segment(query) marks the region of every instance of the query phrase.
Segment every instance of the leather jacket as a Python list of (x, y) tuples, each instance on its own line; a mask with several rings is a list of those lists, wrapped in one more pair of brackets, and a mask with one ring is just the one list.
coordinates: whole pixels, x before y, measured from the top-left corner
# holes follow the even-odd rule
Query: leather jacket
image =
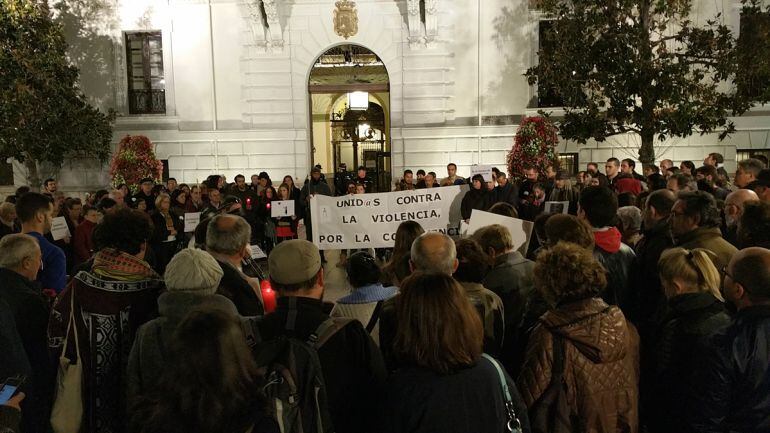
[(731, 325), (718, 332), (710, 339), (705, 353), (695, 355), (694, 359), (702, 358), (693, 374), (693, 389), (684, 415), (690, 431), (703, 433), (730, 432), (770, 432), (770, 400), (768, 396), (770, 386), (770, 305), (756, 305), (739, 310)]

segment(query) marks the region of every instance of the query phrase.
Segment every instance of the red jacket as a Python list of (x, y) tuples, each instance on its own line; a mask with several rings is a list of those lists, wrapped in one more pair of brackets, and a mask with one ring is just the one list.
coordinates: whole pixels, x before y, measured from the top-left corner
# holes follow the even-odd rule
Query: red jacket
[(94, 247), (92, 239), (93, 232), (96, 224), (85, 219), (83, 222), (79, 224), (75, 230), (74, 239), (73, 243), (76, 256), (76, 264), (87, 262), (91, 257), (93, 253)]

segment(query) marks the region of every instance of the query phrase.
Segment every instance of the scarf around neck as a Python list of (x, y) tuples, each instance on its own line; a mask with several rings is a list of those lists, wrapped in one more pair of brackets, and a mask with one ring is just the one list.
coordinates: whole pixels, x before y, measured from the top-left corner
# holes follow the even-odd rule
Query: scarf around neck
[(104, 248), (95, 255), (92, 268), (92, 272), (99, 276), (120, 281), (136, 281), (161, 278), (150, 266), (147, 262), (127, 253), (111, 248)]

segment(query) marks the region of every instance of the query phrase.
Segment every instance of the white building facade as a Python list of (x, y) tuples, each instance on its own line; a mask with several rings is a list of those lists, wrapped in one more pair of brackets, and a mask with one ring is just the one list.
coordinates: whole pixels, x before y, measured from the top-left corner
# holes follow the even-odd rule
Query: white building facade
[[(70, 23), (67, 32), (85, 93), (104, 109), (113, 108), (119, 113), (114, 136), (115, 143), (126, 134), (145, 134), (155, 145), (158, 158), (168, 161), (168, 174), (181, 182), (200, 182), (212, 173), (225, 174), (230, 181), (238, 173), (248, 176), (265, 170), (274, 180), (289, 174), (302, 181), (312, 165), (319, 162), (327, 173), (337, 161), (318, 149), (329, 146), (330, 131), (319, 132), (347, 89), (329, 87), (330, 98), (313, 98), (310, 92), (311, 71), (322, 55), (334, 47), (352, 45), (372, 52), (387, 71), (387, 83), (371, 84), (370, 98), (385, 110), (384, 163), (396, 179), (404, 169), (434, 171), (443, 176), (447, 162), (457, 163), (459, 175), (467, 175), (472, 164), (492, 164), (503, 168), (521, 117), (537, 114), (537, 89), (527, 84), (523, 72), (537, 61), (539, 14), (524, 0), (356, 0), (353, 6), (349, 0), (105, 0), (81, 23)], [(656, 148), (657, 159), (692, 160), (698, 165), (710, 151), (724, 154), (729, 172), (746, 152), (770, 148), (770, 107), (758, 107), (735, 121), (740, 131), (721, 143), (714, 134), (671, 140)], [(606, 142), (583, 145), (562, 140), (558, 149), (568, 161), (584, 169), (586, 163), (614, 157), (636, 159), (639, 141), (636, 137), (616, 137)], [(109, 184), (107, 165), (74, 161), (58, 174), (65, 191), (84, 191)], [(738, 29), (739, 1), (698, 2), (695, 13), (702, 21), (722, 10), (728, 23)], [(22, 167), (16, 164), (15, 183), (24, 184)]]

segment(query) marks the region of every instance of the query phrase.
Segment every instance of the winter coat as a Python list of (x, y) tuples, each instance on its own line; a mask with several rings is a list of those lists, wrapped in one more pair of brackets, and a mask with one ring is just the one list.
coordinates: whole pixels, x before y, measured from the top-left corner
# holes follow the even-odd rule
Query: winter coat
[[(93, 239), (93, 232), (96, 226), (96, 224), (88, 220), (85, 220), (79, 224), (75, 230), (73, 244), (76, 257), (76, 265), (87, 262), (92, 257), (94, 250)], [(77, 272), (73, 272), (74, 275)]]
[(189, 312), (202, 307), (213, 308), (237, 315), (237, 311), (232, 302), (220, 295), (203, 295), (187, 292), (165, 292), (158, 297), (158, 307), (159, 317), (148, 322), (140, 327), (129, 356), (126, 383), (127, 383), (128, 407), (140, 397), (151, 393), (162, 379), (163, 370), (166, 366), (169, 342), (175, 330)]
[(621, 242), (622, 235), (616, 228), (612, 227), (605, 230), (601, 229), (594, 229), (594, 235), (595, 241), (594, 256), (603, 266), (607, 272), (607, 285), (601, 297), (610, 304), (619, 306), (627, 317), (633, 317), (636, 306), (636, 297), (631, 290), (630, 278), (631, 270), (635, 257), (634, 251), (628, 246)]
[(217, 293), (229, 299), (236, 307), (240, 316), (258, 316), (264, 314), (264, 308), (261, 296), (259, 296), (245, 274), (228, 262), (219, 257), (215, 254), (214, 255), (222, 269), (223, 273)]
[(727, 241), (723, 239), (720, 229), (717, 227), (701, 227), (676, 238), (677, 246), (687, 249), (702, 248), (712, 251), (718, 258), (714, 261), (716, 268), (721, 270), (728, 265), (733, 256), (738, 250)]
[(707, 338), (731, 322), (723, 303), (709, 293), (688, 293), (675, 296), (669, 300), (667, 313), (660, 323), (654, 345), (646, 350), (654, 350), (653, 361), (649, 366), (644, 366), (642, 372), (642, 383), (649, 384), (649, 389), (642, 394), (646, 415), (646, 423), (652, 432), (661, 433), (678, 433), (684, 430), (681, 417), (691, 384), (690, 382), (694, 364), (693, 354), (702, 351)]
[[(381, 354), (363, 326), (357, 321), (352, 321), (332, 336), (317, 352), (323, 373), (332, 421), (336, 433), (356, 433), (372, 431), (374, 427), (372, 421), (374, 412), (380, 403), (382, 386), (386, 373)], [(259, 334), (265, 341), (279, 336), (292, 334), (297, 338), (304, 341), (329, 317), (323, 310), (323, 304), (320, 300), (302, 297), (295, 297), (296, 307), (291, 306), (291, 297), (278, 297), (276, 311), (267, 315), (259, 324)], [(296, 320), (293, 332), (286, 330), (287, 320), (290, 316), (294, 316)]]
[[(23, 353), (13, 354), (13, 346), (0, 346), (0, 357), (10, 360), (15, 358), (27, 361), (31, 372), (24, 386), (27, 396), (21, 405), (24, 413), (23, 424), (28, 431), (43, 431), (45, 423), (37, 415), (43, 415), (43, 420), (49, 414), (55, 378), (55, 372), (50, 361), (48, 349), (47, 330), (49, 315), (49, 306), (36, 284), (25, 277), (9, 269), (0, 268), (0, 302), (5, 303), (15, 324), (15, 330), (23, 347)], [(0, 377), (0, 381), (4, 381), (6, 377)], [(4, 332), (13, 331), (13, 327)]]
[[(499, 375), (489, 361), (480, 358), (473, 366), (445, 375), (439, 374), (425, 368), (410, 366), (397, 371), (388, 379), (385, 390), (379, 431), (383, 433), (507, 433), (505, 426), (507, 419)], [(530, 431), (526, 408), (515, 385), (508, 375), (504, 373), (513, 401), (514, 411), (521, 423), (525, 433)]]
[(501, 352), (504, 341), (505, 317), (503, 302), (499, 296), (479, 283), (467, 282), (459, 282), (465, 290), (466, 295), (480, 314), (484, 329), (484, 352), (497, 357)]
[(658, 268), (658, 262), (664, 250), (674, 247), (674, 242), (670, 230), (670, 225), (666, 219), (653, 226), (644, 230), (642, 239), (636, 245), (636, 256), (631, 271), (631, 281), (632, 292), (638, 300), (635, 316), (627, 317), (636, 324), (644, 340), (644, 333), (643, 328), (652, 328), (657, 320), (657, 313), (664, 309), (667, 302), (660, 280)]
[(492, 193), (486, 189), (486, 185), (482, 185), (482, 188), (478, 190), (473, 188), (465, 194), (461, 202), (461, 218), (467, 221), (470, 217), (473, 209), (477, 209), (485, 212), (493, 203)]
[(732, 323), (715, 334), (707, 343), (707, 347), (702, 353), (694, 355), (694, 359), (698, 360), (692, 379), (693, 387), (684, 415), (690, 431), (703, 433), (732, 432), (770, 432), (770, 401), (768, 395), (770, 388), (770, 316), (770, 305), (755, 305), (738, 311)]
[(638, 361), (639, 341), (635, 328), (627, 321), (619, 308), (609, 305), (598, 297), (561, 305), (542, 316), (530, 339), (524, 364), (517, 383), (527, 406), (531, 409), (540, 398), (550, 384), (553, 359), (553, 334), (557, 333), (564, 338), (564, 381), (573, 424), (571, 430), (575, 432), (605, 433), (624, 432), (634, 433), (638, 431)]
[(515, 207), (517, 206), (519, 193), (518, 186), (513, 183), (509, 181), (505, 186), (499, 186), (495, 187), (496, 197), (496, 202), (503, 202), (508, 203)]
[(504, 345), (501, 358), (506, 367), (510, 368), (515, 357), (516, 337), (522, 322), (527, 302), (533, 290), (533, 284), (534, 262), (524, 258), (519, 251), (515, 251), (496, 257), (495, 264), (485, 277), (483, 283), (484, 287), (495, 293), (501, 298), (505, 314), (504, 319), (505, 328), (504, 337)]

